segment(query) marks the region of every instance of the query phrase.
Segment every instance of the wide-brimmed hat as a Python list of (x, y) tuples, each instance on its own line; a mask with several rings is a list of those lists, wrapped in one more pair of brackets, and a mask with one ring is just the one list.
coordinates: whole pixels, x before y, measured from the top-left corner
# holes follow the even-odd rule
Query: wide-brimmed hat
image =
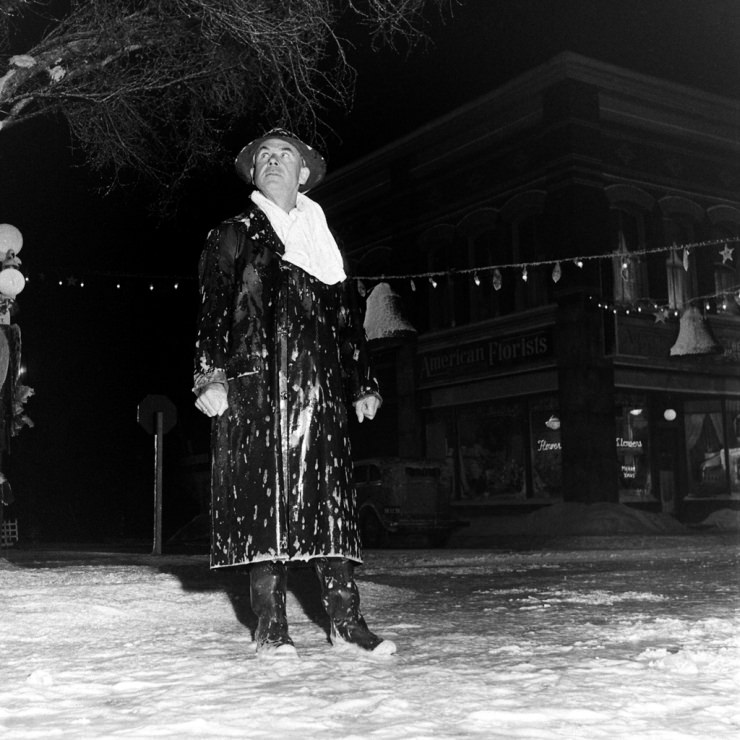
[(298, 187), (300, 192), (306, 192), (317, 185), (323, 180), (326, 170), (326, 163), (323, 156), (313, 148), (302, 141), (291, 132), (281, 128), (273, 128), (244, 146), (236, 158), (235, 167), (239, 176), (249, 184), (253, 183), (251, 171), (253, 167), (256, 152), (263, 142), (271, 138), (276, 138), (284, 140), (295, 146), (300, 153), (309, 171), (309, 176), (306, 182)]

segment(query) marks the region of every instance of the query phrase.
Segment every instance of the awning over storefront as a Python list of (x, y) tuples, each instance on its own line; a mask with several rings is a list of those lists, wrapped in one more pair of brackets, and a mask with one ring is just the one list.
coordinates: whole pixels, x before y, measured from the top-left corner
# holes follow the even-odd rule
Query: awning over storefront
[(421, 393), (421, 407), (427, 409), (475, 403), (499, 399), (557, 391), (558, 387), (557, 370), (553, 367), (510, 375), (488, 378), (479, 381), (456, 384), (427, 390)]
[(697, 395), (706, 395), (732, 397), (740, 398), (740, 375), (735, 372), (728, 374), (704, 374), (696, 372), (689, 373), (684, 370), (674, 370), (615, 366), (615, 387), (658, 391), (666, 393), (689, 393)]

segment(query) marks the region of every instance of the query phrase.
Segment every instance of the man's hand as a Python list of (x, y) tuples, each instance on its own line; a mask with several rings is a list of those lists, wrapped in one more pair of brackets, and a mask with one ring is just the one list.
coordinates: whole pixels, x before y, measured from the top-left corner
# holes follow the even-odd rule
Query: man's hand
[(375, 416), (380, 404), (378, 397), (371, 394), (360, 399), (354, 403), (356, 413), (359, 422), (362, 423), (365, 418), (372, 420)]
[(228, 409), (227, 391), (226, 387), (221, 383), (212, 383), (204, 387), (200, 393), (195, 403), (196, 408), (197, 408), (209, 417), (220, 416)]

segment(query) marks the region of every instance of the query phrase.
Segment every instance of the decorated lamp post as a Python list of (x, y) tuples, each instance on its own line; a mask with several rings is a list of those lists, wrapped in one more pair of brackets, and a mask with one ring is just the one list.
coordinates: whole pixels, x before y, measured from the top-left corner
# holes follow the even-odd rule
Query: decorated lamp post
[[(3, 544), (10, 544), (14, 538), (5, 535), (5, 528), (3, 524), (3, 508), (14, 501), (10, 485), (4, 473), (4, 458), (10, 447), (10, 439), (25, 426), (34, 426), (24, 411), (24, 405), (34, 391), (20, 382), (22, 370), (21, 361), (21, 338), (20, 327), (12, 321), (12, 310), (18, 294), (24, 289), (26, 280), (19, 269), (21, 262), (18, 256), (23, 244), (21, 232), (11, 224), (0, 224), (0, 528)], [(17, 539), (17, 528), (14, 535)]]
[(23, 246), (23, 239), (21, 233), (16, 227), (9, 224), (0, 224), (0, 325), (10, 325), (10, 309), (17, 296), (25, 286), (25, 278), (18, 268), (21, 262), (18, 256)]

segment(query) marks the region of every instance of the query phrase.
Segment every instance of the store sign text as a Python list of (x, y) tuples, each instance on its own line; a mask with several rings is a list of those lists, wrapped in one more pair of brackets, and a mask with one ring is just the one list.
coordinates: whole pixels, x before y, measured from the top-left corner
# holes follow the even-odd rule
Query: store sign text
[[(642, 451), (643, 443), (641, 440), (627, 440), (621, 437), (617, 437), (616, 442), (617, 448), (621, 450), (627, 450), (631, 452), (638, 451), (636, 450)], [(550, 441), (543, 439), (536, 440), (537, 452), (562, 450), (562, 444), (558, 441)]]
[(422, 382), (426, 380), (440, 379), (453, 374), (464, 374), (518, 364), (540, 359), (553, 355), (552, 332), (548, 329), (527, 334), (487, 340), (483, 342), (455, 347), (438, 352), (426, 354), (420, 357), (420, 373)]
[(622, 477), (625, 479), (632, 479), (637, 477), (637, 471), (635, 465), (621, 465)]

